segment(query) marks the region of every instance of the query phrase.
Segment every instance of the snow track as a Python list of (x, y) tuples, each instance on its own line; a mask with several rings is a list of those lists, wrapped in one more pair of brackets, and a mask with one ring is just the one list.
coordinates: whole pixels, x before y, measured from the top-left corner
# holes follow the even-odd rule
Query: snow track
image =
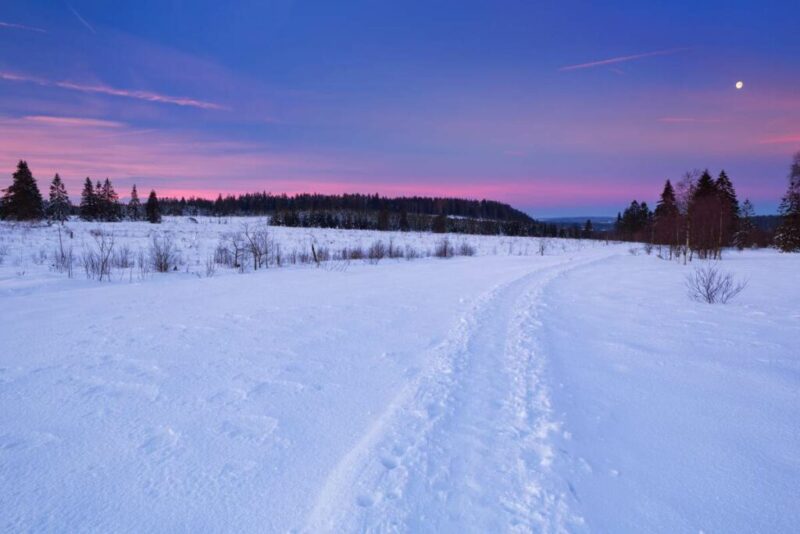
[(561, 532), (583, 523), (569, 508), (571, 496), (567, 484), (551, 474), (550, 468), (554, 453), (551, 434), (559, 431), (560, 423), (553, 419), (547, 385), (542, 380), (546, 360), (538, 350), (537, 335), (540, 325), (538, 298), (544, 287), (560, 273), (586, 263), (565, 260), (555, 265), (539, 268), (511, 282), (496, 287), (483, 296), (460, 319), (445, 341), (429, 354), (430, 366), (401, 392), (329, 475), (306, 526), (308, 532), (330, 531)]

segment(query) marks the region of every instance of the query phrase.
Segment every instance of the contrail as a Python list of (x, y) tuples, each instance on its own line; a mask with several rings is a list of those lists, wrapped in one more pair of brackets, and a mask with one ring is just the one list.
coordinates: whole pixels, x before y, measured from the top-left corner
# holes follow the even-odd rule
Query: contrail
[(96, 32), (92, 25), (87, 22), (68, 2), (67, 6), (78, 20), (88, 29), (94, 34), (96, 34)]
[(9, 23), (0, 21), (0, 27), (3, 28), (16, 29), (36, 32), (43, 33), (48, 33), (47, 30), (41, 28), (19, 24)]
[(566, 71), (590, 68), (636, 60), (649, 57), (657, 56), (670, 55), (691, 49), (684, 47), (638, 54), (618, 57), (569, 66), (561, 67), (558, 71)]

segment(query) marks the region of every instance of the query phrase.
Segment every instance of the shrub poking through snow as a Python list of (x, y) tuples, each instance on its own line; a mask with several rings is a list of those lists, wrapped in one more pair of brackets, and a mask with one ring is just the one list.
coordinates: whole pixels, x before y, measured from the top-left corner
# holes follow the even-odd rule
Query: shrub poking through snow
[(178, 255), (177, 250), (170, 236), (166, 236), (162, 237), (158, 235), (153, 235), (148, 251), (148, 256), (150, 264), (154, 271), (163, 273), (168, 272), (176, 268), (178, 263)]
[(434, 256), (440, 258), (451, 258), (454, 254), (454, 250), (447, 237), (437, 243), (434, 252)]
[(687, 276), (686, 283), (689, 295), (694, 300), (713, 304), (718, 303), (725, 304), (744, 290), (747, 286), (747, 281), (736, 281), (734, 277), (731, 273), (722, 271), (715, 266), (711, 265), (707, 265), (696, 269), (693, 274)]

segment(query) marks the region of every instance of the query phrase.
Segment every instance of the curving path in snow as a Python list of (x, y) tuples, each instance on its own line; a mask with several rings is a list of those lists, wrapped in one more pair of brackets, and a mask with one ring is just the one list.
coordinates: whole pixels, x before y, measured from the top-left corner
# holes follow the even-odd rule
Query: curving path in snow
[(560, 274), (598, 259), (576, 261), (564, 258), (555, 265), (533, 266), (531, 271), (484, 294), (460, 319), (445, 341), (430, 353), (431, 366), (399, 394), (334, 469), (324, 484), (305, 530), (309, 532), (329, 531), (494, 532), (514, 531), (561, 532), (583, 525), (582, 517), (570, 510), (571, 495), (565, 482), (550, 472), (555, 453), (551, 435), (561, 431), (561, 424), (553, 415), (548, 387), (542, 376), (547, 362), (537, 339), (541, 330), (540, 297), (544, 288)]

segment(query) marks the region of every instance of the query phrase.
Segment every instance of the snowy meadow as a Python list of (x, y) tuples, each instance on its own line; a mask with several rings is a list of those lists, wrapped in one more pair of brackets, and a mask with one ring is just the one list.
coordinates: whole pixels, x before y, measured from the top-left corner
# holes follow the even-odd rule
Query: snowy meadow
[[(68, 222), (63, 226), (0, 223), (0, 527), (5, 531), (206, 532), (793, 532), (800, 524), (796, 502), (800, 479), (800, 255), (767, 250), (723, 251), (723, 260), (683, 263), (658, 258), (658, 249), (627, 243), (492, 236), (270, 227), (264, 219), (167, 217), (162, 224)], [(709, 265), (744, 288), (726, 303), (710, 304), (694, 297), (687, 283)]]

